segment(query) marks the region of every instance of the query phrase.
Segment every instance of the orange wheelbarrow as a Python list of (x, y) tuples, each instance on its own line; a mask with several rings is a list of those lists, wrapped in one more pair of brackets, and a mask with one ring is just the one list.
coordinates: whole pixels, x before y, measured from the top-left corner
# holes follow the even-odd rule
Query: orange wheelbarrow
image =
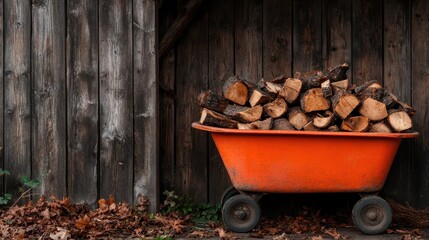
[(384, 232), (390, 225), (392, 218), (392, 211), (390, 205), (382, 198), (376, 195), (383, 186), (400, 143), (403, 138), (414, 138), (418, 136), (418, 132), (406, 133), (364, 133), (280, 130), (243, 130), (219, 128), (193, 123), (192, 127), (201, 130), (210, 132), (229, 175), (233, 186), (225, 191), (221, 201), (222, 205), (222, 217), (225, 224), (230, 230), (237, 232), (247, 232), (253, 229), (259, 221), (261, 212), (258, 202), (264, 193), (314, 193), (349, 192), (366, 193), (354, 206), (352, 213), (353, 220), (358, 229), (367, 234), (378, 234)]

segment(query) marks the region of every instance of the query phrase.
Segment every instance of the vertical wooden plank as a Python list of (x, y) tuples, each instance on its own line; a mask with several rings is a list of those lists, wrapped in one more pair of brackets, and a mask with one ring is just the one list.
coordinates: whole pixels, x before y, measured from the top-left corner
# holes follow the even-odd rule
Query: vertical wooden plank
[(4, 137), (5, 141), (4, 152), (5, 169), (9, 170), (13, 175), (6, 178), (6, 192), (15, 192), (19, 185), (19, 178), (23, 176), (31, 176), (31, 131), (30, 133), (31, 121), (30, 116), (31, 110), (30, 52), (31, 24), (31, 7), (30, 2), (7, 1), (4, 3), (5, 39), (5, 45), (4, 58), (8, 60), (5, 61), (4, 88), (4, 123)]
[[(226, 0), (217, 0), (215, 1), (210, 1), (209, 10), (209, 67), (208, 71), (209, 87), (212, 91), (222, 95), (222, 86), (225, 80), (234, 75), (234, 15), (231, 10), (234, 9), (234, 1)], [(208, 178), (209, 202), (214, 203), (218, 203), (220, 200), (224, 190), (231, 184), (228, 175), (215, 145), (211, 137), (209, 139)]]
[(176, 141), (176, 163), (175, 186), (178, 194), (189, 196), (196, 202), (207, 202), (207, 176), (208, 134), (204, 132), (193, 130), (190, 126), (191, 122), (197, 120), (199, 116), (200, 110), (199, 106), (195, 104), (198, 94), (202, 91), (208, 88), (207, 77), (208, 79), (208, 16), (205, 4), (185, 31), (177, 46), (176, 85), (176, 118), (176, 133), (175, 137)]
[[(165, 58), (160, 60), (160, 71), (159, 75), (160, 95), (159, 106), (163, 109), (159, 111), (160, 125), (160, 164), (160, 189), (162, 193), (165, 190), (172, 190), (174, 187), (174, 175), (175, 169), (174, 165), (175, 159), (175, 142), (174, 138), (175, 124), (175, 106), (174, 97), (175, 75), (175, 62), (176, 56), (174, 47), (167, 54)], [(159, 11), (159, 36), (163, 36), (175, 19), (177, 8), (176, 1), (164, 1)]]
[(32, 79), (33, 83), (32, 136), (32, 173), (34, 178), (38, 178), (42, 181), (41, 185), (38, 189), (40, 193), (48, 196), (54, 194), (59, 197), (65, 196), (66, 190), (66, 124), (65, 59), (65, 2), (62, 0), (50, 0), (40, 1), (32, 1)]
[[(323, 43), (324, 50), (325, 68), (335, 66), (344, 63), (348, 63), (351, 67), (352, 57), (352, 41), (351, 37), (352, 33), (352, 17), (351, 10), (352, 0), (323, 0), (323, 6), (324, 11), (323, 16), (324, 20)], [(350, 79), (352, 70), (351, 68), (348, 73)]]
[[(391, 0), (384, 2), (384, 36), (383, 46), (384, 52), (384, 88), (398, 96), (401, 100), (408, 103), (411, 102), (411, 65), (410, 56), (410, 5), (408, 0)], [(402, 142), (388, 176), (385, 186), (386, 195), (395, 200), (402, 203), (409, 203), (410, 199), (410, 186), (411, 142), (407, 140)]]
[(412, 89), (412, 102), (417, 111), (417, 113), (413, 120), (415, 130), (420, 132), (421, 136), (416, 139), (413, 143), (413, 153), (411, 173), (411, 185), (412, 205), (419, 208), (425, 208), (429, 207), (429, 179), (427, 175), (429, 171), (429, 119), (428, 108), (429, 96), (428, 92), (429, 86), (429, 56), (429, 6), (425, 0), (416, 0), (412, 2), (412, 20), (411, 24), (412, 28), (411, 32), (412, 38)]
[(282, 74), (290, 76), (292, 75), (292, 0), (265, 0), (263, 3), (263, 77), (266, 81)]
[(353, 69), (353, 82), (359, 85), (370, 80), (374, 80), (383, 81), (383, 41), (382, 37), (383, 21), (382, 6), (383, 8), (383, 0), (358, 0), (353, 2), (353, 21), (353, 32), (352, 36), (353, 42), (353, 61), (352, 65)]
[(158, 124), (158, 63), (157, 40), (157, 7), (156, 0), (133, 0), (133, 61), (134, 101), (134, 184), (134, 201), (135, 203), (140, 195), (148, 197), (150, 202), (150, 210), (154, 212), (158, 209), (159, 199), (158, 166), (159, 159), (158, 154), (159, 133)]
[(322, 7), (321, 0), (305, 0), (303, 1), (294, 1), (293, 4), (293, 71), (304, 72), (315, 69), (323, 69), (322, 54), (322, 13)]
[[(4, 64), (3, 60), (4, 58), (4, 35), (3, 22), (4, 24), (3, 0), (0, 0), (0, 115), (0, 168), (4, 168), (4, 136), (4, 116), (3, 118), (4, 110), (4, 74), (3, 76)], [(4, 178), (0, 176), (0, 194), (4, 194)]]
[(99, 38), (100, 104), (100, 132), (101, 136), (100, 143), (100, 197), (106, 197), (110, 194), (113, 194), (117, 200), (122, 201), (132, 202), (133, 194), (133, 113), (132, 68), (132, 33), (131, 29), (132, 23), (132, 4), (131, 0), (104, 0), (99, 2)]
[(74, 203), (86, 203), (91, 205), (97, 203), (97, 172), (98, 150), (98, 5), (96, 1), (88, 0), (81, 1), (75, 0), (70, 0), (67, 7), (67, 90), (68, 142), (68, 194)]
[(241, 77), (252, 82), (258, 82), (262, 77), (262, 19), (262, 0), (237, 0), (235, 3), (235, 73)]

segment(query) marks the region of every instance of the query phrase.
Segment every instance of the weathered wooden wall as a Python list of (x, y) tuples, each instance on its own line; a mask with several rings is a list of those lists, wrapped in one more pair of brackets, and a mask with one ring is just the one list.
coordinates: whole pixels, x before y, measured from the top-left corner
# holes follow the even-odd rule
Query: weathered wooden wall
[(120, 201), (136, 202), (140, 194), (150, 197), (153, 208), (158, 204), (158, 116), (157, 1), (153, 0), (35, 0), (31, 1), (0, 1), (0, 114), (0, 145), (3, 149), (1, 154), (0, 167), (8, 170), (13, 174), (1, 180), (1, 191), (14, 192), (22, 175), (40, 179), (43, 183), (36, 190), (36, 194), (63, 196), (69, 195), (74, 202), (94, 205), (99, 198), (112, 194)]
[[(415, 129), (421, 133), (420, 137), (402, 144), (385, 186), (386, 195), (398, 201), (421, 208), (429, 206), (429, 114), (429, 67), (429, 5), (423, 0), (260, 0), (212, 0), (205, 3), (176, 46), (160, 64), (161, 104), (161, 132), (160, 173), (162, 189), (174, 189), (180, 194), (187, 195), (198, 201), (218, 202), (222, 192), (230, 183), (213, 142), (207, 134), (190, 128), (190, 123), (199, 119), (199, 108), (196, 103), (196, 97), (200, 92), (209, 88), (219, 93), (224, 80), (230, 76), (237, 74), (253, 82), (283, 74), (291, 75), (296, 71), (320, 69), (346, 62), (350, 63), (349, 77), (356, 85), (373, 79), (381, 81), (385, 87), (416, 108)], [(160, 38), (183, 6), (182, 1), (164, 1), (160, 11)]]

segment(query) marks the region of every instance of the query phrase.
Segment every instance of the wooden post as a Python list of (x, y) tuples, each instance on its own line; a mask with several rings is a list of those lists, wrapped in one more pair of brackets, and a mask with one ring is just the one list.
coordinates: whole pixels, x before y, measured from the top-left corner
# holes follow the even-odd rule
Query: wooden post
[(144, 196), (149, 198), (150, 204), (149, 210), (156, 213), (159, 203), (158, 165), (159, 161), (158, 150), (159, 137), (158, 118), (159, 113), (158, 108), (158, 62), (157, 39), (157, 5), (155, 0), (135, 0), (133, 7), (134, 20), (133, 24), (134, 66), (134, 144), (134, 202), (138, 202), (140, 196)]
[(47, 1), (32, 1), (32, 41), (31, 45), (32, 53), (31, 67), (33, 88), (32, 93), (33, 97), (32, 102), (32, 177), (41, 179), (41, 184), (36, 191), (47, 196), (54, 194), (61, 199), (66, 193), (66, 109), (65, 86), (66, 81), (65, 76), (65, 31), (66, 27), (64, 14), (65, 4), (65, 0), (49, 0)]
[(98, 176), (93, 172), (97, 167), (99, 153), (98, 149), (99, 143), (99, 138), (97, 134), (99, 127), (98, 121), (99, 99), (98, 92), (99, 88), (98, 75), (98, 12), (98, 2), (91, 0), (77, 1), (68, 1), (67, 12), (68, 25), (67, 32), (67, 113), (68, 119), (67, 123), (68, 137), (68, 144), (67, 148), (68, 158), (67, 168), (68, 174), (68, 179), (67, 183), (68, 195), (74, 203), (85, 203), (95, 207), (98, 199), (97, 192)]

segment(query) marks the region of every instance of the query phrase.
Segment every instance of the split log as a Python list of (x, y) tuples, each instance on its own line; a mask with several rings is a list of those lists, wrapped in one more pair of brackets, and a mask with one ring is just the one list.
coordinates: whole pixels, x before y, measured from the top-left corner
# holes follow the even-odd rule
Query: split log
[(267, 91), (271, 93), (277, 94), (281, 91), (282, 87), (282, 85), (278, 83), (268, 82), (264, 82), (264, 86)]
[(322, 82), (321, 86), (323, 94), (323, 96), (327, 98), (328, 97), (332, 96), (332, 89), (331, 87), (330, 80), (325, 80), (327, 81)]
[(333, 125), (329, 127), (325, 130), (327, 131), (336, 132), (340, 131), (340, 130), (337, 125)]
[(409, 115), (404, 111), (393, 110), (389, 112), (389, 117), (388, 115), (387, 120), (392, 129), (397, 132), (401, 132), (412, 128), (413, 124), (412, 125), (412, 120)]
[(313, 121), (310, 121), (302, 128), (306, 131), (319, 131), (319, 129), (314, 126)]
[(269, 102), (273, 100), (273, 98), (268, 94), (263, 92), (263, 91), (255, 89), (251, 95), (249, 101), (249, 103), (252, 107), (256, 105), (261, 105)]
[(310, 71), (309, 71), (304, 74), (301, 79), (302, 81), (302, 88), (304, 91), (313, 88), (320, 88), (322, 82), (323, 82), (328, 79), (326, 75), (324, 75), (322, 71), (314, 70)]
[(372, 132), (386, 133), (390, 133), (392, 132), (388, 125), (386, 123), (382, 122), (377, 122), (379, 123), (374, 123), (370, 125), (370, 127), (369, 131)]
[(344, 120), (343, 121), (341, 125), (341, 129), (345, 131), (356, 132), (366, 132), (369, 127), (369, 120), (367, 117), (363, 116), (353, 116), (355, 117), (350, 117)]
[(347, 79), (347, 72), (349, 68), (349, 66), (347, 63), (343, 63), (345, 64), (338, 65), (334, 67), (330, 68), (326, 71), (326, 74), (327, 78), (333, 82), (336, 82), (342, 80)]
[[(377, 82), (373, 82), (362, 89), (359, 89), (357, 94), (356, 94), (361, 101), (365, 100), (367, 98), (372, 98), (378, 101), (382, 101), (382, 100), (384, 96), (385, 92), (381, 85)], [(357, 91), (356, 89), (355, 87), (355, 91)]]
[(284, 118), (274, 119), (272, 129), (275, 130), (295, 130), (295, 128), (293, 126), (287, 119)]
[(335, 82), (331, 82), (331, 86), (335, 89), (339, 89), (348, 90), (350, 86), (350, 81), (348, 79), (344, 79), (346, 80), (343, 80)]
[(386, 106), (387, 109), (392, 109), (398, 106), (399, 103), (397, 102), (399, 101), (397, 97), (393, 94), (385, 90), (384, 93), (382, 100), (382, 101)]
[(376, 80), (370, 80), (372, 81), (368, 81), (361, 85), (357, 86), (354, 89), (354, 93), (355, 91), (356, 95), (358, 95), (364, 90), (370, 86), (374, 87), (378, 86), (382, 87), (381, 86)]
[(299, 107), (293, 107), (295, 108), (290, 108), (287, 114), (288, 118), (288, 121), (298, 130), (302, 129), (308, 122), (309, 120), (306, 114), (303, 113)]
[(229, 78), (223, 85), (223, 89), (222, 87), (224, 97), (229, 100), (237, 104), (241, 105), (245, 105), (248, 99), (248, 92), (249, 94), (248, 88), (244, 81), (240, 79), (236, 76)]
[(326, 128), (330, 126), (332, 124), (334, 117), (333, 113), (331, 111), (327, 111), (322, 115), (323, 114), (318, 114), (314, 117), (313, 121), (313, 125), (318, 128)]
[(219, 112), (223, 112), (227, 107), (229, 104), (227, 100), (221, 96), (218, 95), (214, 93), (210, 90), (207, 90), (199, 95), (198, 98), (198, 102), (201, 107), (205, 108)]
[(359, 113), (364, 116), (368, 117), (371, 121), (379, 121), (385, 119), (388, 115), (388, 113), (385, 104), (381, 102), (371, 98), (368, 98), (363, 101), (362, 105), (359, 110)]
[(269, 130), (272, 128), (273, 122), (272, 118), (268, 118), (262, 121), (258, 121), (250, 123), (238, 123), (238, 129), (247, 130), (257, 130), (255, 129), (264, 130)]
[(212, 126), (227, 128), (237, 128), (238, 122), (226, 116), (210, 110), (204, 107), (201, 113), (200, 124)]
[(341, 117), (342, 119), (346, 119), (353, 110), (359, 105), (359, 101), (356, 96), (353, 95), (348, 93), (344, 90), (339, 90), (332, 98), (332, 108), (334, 112), (334, 113)]
[(287, 76), (282, 74), (282, 75), (279, 76), (274, 78), (271, 82), (274, 83), (279, 84), (283, 84), (286, 80), (288, 78)]
[(412, 107), (405, 103), (398, 101), (399, 107), (398, 105), (397, 110), (404, 111), (410, 116), (414, 116), (416, 114), (416, 110)]
[(279, 95), (283, 97), (288, 103), (292, 103), (296, 101), (297, 100), (301, 91), (302, 86), (302, 82), (300, 79), (294, 78), (288, 78), (285, 82), (282, 89), (280, 90)]
[(260, 119), (262, 115), (263, 109), (261, 105), (257, 105), (253, 107), (246, 107), (235, 105), (228, 105), (228, 107), (224, 110), (224, 114), (233, 118), (241, 122), (249, 122), (247, 123), (254, 122), (260, 120)]
[(330, 107), (329, 101), (323, 96), (323, 93), (321, 88), (312, 88), (305, 92), (300, 98), (300, 103), (302, 110), (306, 113), (316, 111), (320, 111), (329, 109)]
[(275, 119), (280, 117), (284, 115), (286, 112), (288, 107), (286, 101), (281, 97), (280, 97), (275, 100), (271, 102), (264, 105), (263, 108), (265, 112), (266, 113), (271, 117)]

